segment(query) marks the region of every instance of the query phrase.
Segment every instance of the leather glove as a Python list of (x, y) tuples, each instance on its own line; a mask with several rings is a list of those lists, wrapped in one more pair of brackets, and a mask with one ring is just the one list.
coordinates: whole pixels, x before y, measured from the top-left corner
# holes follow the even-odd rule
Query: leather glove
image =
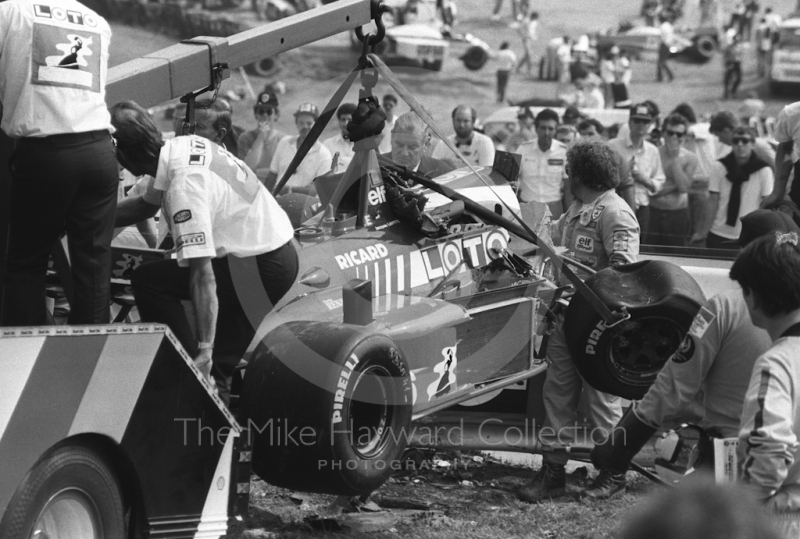
[(658, 430), (642, 422), (631, 409), (612, 430), (610, 436), (603, 442), (594, 446), (590, 453), (591, 463), (598, 469), (606, 469), (616, 473), (623, 473), (627, 470), (633, 458), (656, 432)]

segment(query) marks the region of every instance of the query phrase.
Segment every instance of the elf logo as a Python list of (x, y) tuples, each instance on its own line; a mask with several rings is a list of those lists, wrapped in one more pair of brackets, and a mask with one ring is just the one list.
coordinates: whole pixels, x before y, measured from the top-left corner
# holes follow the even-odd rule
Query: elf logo
[(596, 326), (596, 328), (592, 330), (587, 343), (585, 351), (586, 353), (594, 356), (596, 352), (595, 347), (597, 344), (603, 333), (606, 328), (604, 320), (600, 320)]
[(368, 199), (369, 205), (374, 206), (386, 202), (386, 198), (385, 187), (381, 185), (370, 190), (368, 195)]

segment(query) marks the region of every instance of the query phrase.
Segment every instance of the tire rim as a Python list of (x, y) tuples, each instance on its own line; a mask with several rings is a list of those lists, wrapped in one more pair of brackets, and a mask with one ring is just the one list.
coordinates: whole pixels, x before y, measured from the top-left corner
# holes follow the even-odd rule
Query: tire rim
[(652, 317), (636, 320), (637, 326), (634, 330), (614, 335), (611, 340), (609, 347), (608, 362), (612, 375), (623, 383), (642, 386), (650, 384), (666, 361), (678, 350), (682, 342), (682, 331), (673, 321), (663, 318)]
[(50, 498), (37, 517), (35, 525), (30, 539), (100, 539), (102, 535), (96, 505), (89, 495), (77, 488), (70, 488), (61, 491)]
[(361, 458), (368, 459), (378, 457), (388, 444), (390, 436), (388, 428), (393, 419), (394, 413), (391, 403), (396, 395), (392, 385), (393, 375), (385, 368), (381, 366), (370, 366), (360, 373), (353, 385), (349, 409), (349, 424), (352, 428), (352, 447)]

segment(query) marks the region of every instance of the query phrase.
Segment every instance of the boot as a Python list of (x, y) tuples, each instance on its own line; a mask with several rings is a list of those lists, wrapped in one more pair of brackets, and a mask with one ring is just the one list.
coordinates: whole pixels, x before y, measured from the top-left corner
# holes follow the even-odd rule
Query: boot
[(593, 499), (608, 499), (624, 492), (627, 482), (625, 473), (614, 473), (609, 470), (601, 470), (590, 486), (585, 489), (581, 492), (581, 496)]
[(602, 443), (596, 444), (590, 454), (591, 463), (599, 470), (607, 470), (616, 474), (624, 474), (627, 470), (631, 461), (657, 430), (641, 421), (631, 408), (612, 430), (609, 437)]
[(544, 462), (542, 466), (530, 482), (522, 487), (519, 491), (519, 496), (521, 500), (531, 503), (537, 503), (547, 499), (560, 497), (566, 494), (566, 472), (564, 464), (560, 464)]

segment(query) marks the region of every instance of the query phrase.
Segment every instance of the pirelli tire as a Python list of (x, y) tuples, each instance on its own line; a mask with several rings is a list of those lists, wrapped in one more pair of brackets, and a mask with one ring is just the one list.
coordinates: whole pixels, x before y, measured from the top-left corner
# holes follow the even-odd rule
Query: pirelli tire
[(630, 320), (612, 328), (606, 326), (598, 313), (581, 294), (575, 294), (565, 312), (564, 331), (569, 351), (580, 374), (595, 389), (633, 400), (642, 399), (666, 362), (683, 347), (685, 338), (695, 316), (706, 300), (697, 282), (683, 268), (664, 261), (648, 260), (628, 265), (603, 269), (584, 281), (613, 312), (625, 307), (630, 314)]
[(241, 398), (242, 412), (253, 446), (252, 470), (268, 483), (295, 490), (341, 495), (363, 495), (378, 489), (399, 466), (406, 446), (413, 401), (410, 371), (400, 349), (386, 336), (368, 333), (363, 327), (325, 322), (290, 322), (272, 331), (256, 348), (246, 369)]
[(83, 446), (65, 445), (52, 450), (42, 457), (28, 473), (11, 500), (0, 523), (0, 536), (4, 539), (54, 538), (79, 539), (125, 539), (126, 535), (124, 504), (119, 481), (113, 470), (101, 454)]

